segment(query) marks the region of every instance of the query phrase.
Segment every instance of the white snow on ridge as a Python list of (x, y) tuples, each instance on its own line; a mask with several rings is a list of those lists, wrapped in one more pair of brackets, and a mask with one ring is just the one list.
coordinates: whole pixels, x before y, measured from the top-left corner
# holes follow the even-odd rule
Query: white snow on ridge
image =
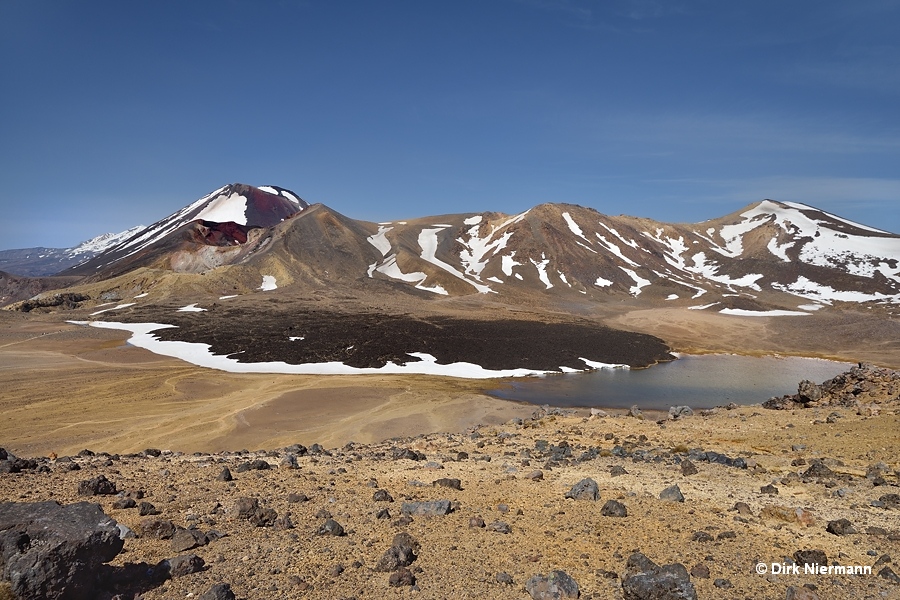
[(177, 309), (177, 312), (204, 312), (208, 310), (204, 308), (198, 307), (196, 303), (193, 303), (186, 306)]
[(490, 287), (468, 279), (465, 274), (459, 271), (449, 264), (437, 259), (435, 255), (437, 250), (438, 244), (437, 233), (443, 229), (437, 228), (426, 228), (421, 231), (418, 237), (418, 242), (422, 250), (421, 257), (426, 261), (435, 265), (476, 288), (479, 293), (488, 293), (493, 291)]
[(151, 334), (156, 330), (175, 327), (167, 324), (149, 323), (136, 324), (94, 321), (68, 321), (76, 324), (108, 329), (122, 330), (131, 332), (129, 343), (134, 346), (145, 349), (160, 355), (174, 357), (198, 366), (236, 373), (271, 373), (325, 375), (332, 374), (423, 374), (475, 379), (483, 379), (501, 377), (515, 377), (546, 374), (552, 372), (527, 369), (488, 370), (474, 363), (459, 362), (443, 365), (437, 363), (435, 358), (429, 354), (412, 352), (408, 354), (421, 360), (400, 365), (390, 362), (382, 368), (355, 368), (339, 362), (311, 363), (295, 365), (279, 361), (256, 363), (242, 363), (228, 356), (211, 354), (209, 344), (175, 341), (162, 341)]
[(423, 285), (427, 277), (426, 273), (420, 272), (403, 273), (400, 269), (396, 262), (396, 254), (390, 254), (383, 262), (380, 266), (371, 265), (369, 269), (369, 276), (372, 276), (373, 270), (381, 273), (391, 278), (409, 283), (413, 283), (416, 288), (443, 295), (449, 295), (447, 291), (440, 285), (430, 286)]
[(83, 242), (73, 248), (68, 249), (65, 253), (69, 256), (74, 256), (85, 253), (89, 253), (98, 254), (126, 240), (145, 228), (142, 224), (119, 233), (106, 233)]
[(532, 259), (529, 259), (531, 263), (535, 266), (538, 272), (539, 279), (546, 285), (546, 289), (550, 289), (555, 286), (550, 282), (546, 269), (549, 262), (542, 253), (542, 260), (540, 263)]
[(782, 203), (798, 210), (806, 210), (820, 212), (835, 220), (845, 223), (857, 228), (877, 233), (886, 234), (890, 235), (890, 232), (871, 227), (852, 221), (843, 218), (819, 209), (800, 203), (787, 201)]
[(391, 245), (386, 237), (386, 233), (392, 230), (394, 228), (380, 225), (377, 233), (367, 238), (367, 241), (379, 250), (383, 256), (387, 256), (391, 249)]
[(99, 314), (111, 311), (113, 311), (129, 307), (137, 304), (133, 302), (131, 303), (126, 303), (120, 304), (114, 307), (100, 310), (92, 313), (88, 316), (93, 316)]
[(773, 283), (773, 288), (802, 297), (828, 304), (835, 301), (854, 302), (866, 302), (880, 300), (884, 300), (895, 303), (900, 303), (900, 294), (890, 295), (879, 293), (869, 293), (854, 291), (837, 290), (827, 285), (816, 283), (803, 276), (799, 276), (794, 283), (785, 285)]
[(468, 218), (463, 221), (465, 225), (474, 225), (479, 224), (482, 220), (482, 216), (480, 215), (476, 215)]
[(711, 263), (706, 262), (705, 252), (696, 253), (692, 258), (695, 266), (685, 268), (690, 272), (698, 274), (709, 280), (731, 286), (748, 287), (757, 291), (761, 290), (760, 286), (754, 282), (763, 277), (763, 274), (749, 274), (737, 279), (733, 279), (726, 275), (719, 275), (717, 266)]
[(651, 281), (644, 279), (637, 275), (635, 271), (620, 266), (619, 268), (627, 274), (634, 280), (636, 285), (631, 287), (629, 291), (634, 297), (638, 296), (641, 292), (643, 287), (651, 285)]
[(600, 241), (601, 245), (609, 251), (631, 266), (637, 267), (641, 266), (639, 264), (626, 257), (618, 246), (608, 240), (600, 234), (596, 232), (596, 236)]
[(581, 229), (568, 212), (562, 212), (561, 214), (568, 226), (571, 231), (577, 236), (583, 239), (590, 244), (590, 240), (584, 236), (582, 229)]
[(264, 275), (263, 280), (261, 285), (258, 289), (262, 291), (271, 291), (277, 289), (277, 285), (276, 278), (270, 275)]
[(594, 285), (600, 287), (607, 287), (612, 286), (614, 282), (610, 280), (608, 280), (602, 277), (597, 277), (596, 281), (595, 281)]
[(514, 250), (511, 254), (501, 256), (501, 269), (503, 273), (507, 276), (513, 276), (513, 268), (522, 264), (514, 260), (514, 257), (516, 253)]
[(233, 193), (227, 197), (221, 196), (215, 199), (206, 207), (193, 218), (216, 222), (233, 222), (243, 225), (247, 224), (246, 210), (247, 208), (247, 198), (233, 191)]
[(722, 314), (737, 316), (764, 317), (775, 316), (809, 316), (811, 313), (798, 311), (780, 310), (755, 311), (740, 309), (725, 308), (719, 311)]

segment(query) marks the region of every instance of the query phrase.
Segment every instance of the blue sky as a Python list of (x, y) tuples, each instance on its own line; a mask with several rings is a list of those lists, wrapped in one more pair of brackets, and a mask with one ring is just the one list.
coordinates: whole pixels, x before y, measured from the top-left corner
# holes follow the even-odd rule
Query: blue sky
[(0, 0), (0, 248), (71, 245), (98, 234), (153, 222), (228, 182), (280, 185), (355, 218), (379, 221), (428, 215), (489, 210), (513, 213), (542, 202), (574, 202), (610, 214), (630, 214), (664, 221), (693, 222), (724, 215), (763, 198), (804, 202), (900, 234), (900, 1), (658, 1), (651, 0), (255, 1)]

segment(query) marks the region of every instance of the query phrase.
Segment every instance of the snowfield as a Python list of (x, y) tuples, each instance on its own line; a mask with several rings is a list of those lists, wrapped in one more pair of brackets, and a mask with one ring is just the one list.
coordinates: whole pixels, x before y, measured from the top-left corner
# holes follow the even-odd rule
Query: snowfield
[[(473, 363), (460, 362), (443, 365), (437, 363), (434, 356), (424, 353), (412, 352), (408, 354), (421, 360), (400, 365), (390, 362), (381, 368), (355, 368), (339, 362), (313, 363), (294, 365), (279, 361), (254, 363), (242, 363), (228, 356), (211, 354), (209, 344), (177, 341), (162, 341), (151, 334), (156, 330), (176, 327), (167, 324), (151, 323), (136, 324), (96, 321), (69, 321), (70, 323), (100, 328), (128, 331), (132, 334), (128, 341), (131, 345), (148, 350), (156, 354), (176, 358), (198, 366), (235, 373), (267, 373), (323, 375), (384, 374), (422, 374), (474, 379), (485, 379), (503, 377), (518, 377), (549, 374), (554, 372), (523, 369), (490, 370)], [(621, 367), (582, 359), (590, 369)]]

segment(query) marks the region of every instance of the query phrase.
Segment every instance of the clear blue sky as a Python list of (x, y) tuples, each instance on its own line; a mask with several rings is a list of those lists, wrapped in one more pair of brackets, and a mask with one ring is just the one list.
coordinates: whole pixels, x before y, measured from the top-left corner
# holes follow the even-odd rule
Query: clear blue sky
[(98, 234), (153, 222), (227, 182), (280, 185), (352, 217), (377, 221), (436, 214), (490, 210), (513, 213), (542, 202), (572, 202), (605, 212), (684, 222), (717, 217), (764, 198), (800, 201), (900, 234), (900, 2), (893, 0), (755, 0), (751, 2), (622, 0), (270, 1), (232, 0), (0, 0), (0, 248), (71, 245)]

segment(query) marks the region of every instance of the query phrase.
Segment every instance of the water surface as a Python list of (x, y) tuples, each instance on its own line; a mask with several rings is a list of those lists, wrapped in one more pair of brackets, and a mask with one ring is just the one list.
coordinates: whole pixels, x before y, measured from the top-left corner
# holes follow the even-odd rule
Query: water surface
[(506, 382), (502, 388), (488, 391), (489, 395), (505, 399), (557, 406), (625, 408), (635, 405), (643, 409), (668, 410), (670, 406), (687, 405), (696, 408), (709, 408), (730, 403), (745, 404), (761, 403), (774, 396), (796, 393), (799, 382), (805, 379), (820, 383), (851, 368), (855, 364), (808, 358), (784, 357), (753, 357), (734, 355), (682, 355), (678, 360), (659, 364), (646, 369), (603, 369), (587, 373), (551, 375)]

